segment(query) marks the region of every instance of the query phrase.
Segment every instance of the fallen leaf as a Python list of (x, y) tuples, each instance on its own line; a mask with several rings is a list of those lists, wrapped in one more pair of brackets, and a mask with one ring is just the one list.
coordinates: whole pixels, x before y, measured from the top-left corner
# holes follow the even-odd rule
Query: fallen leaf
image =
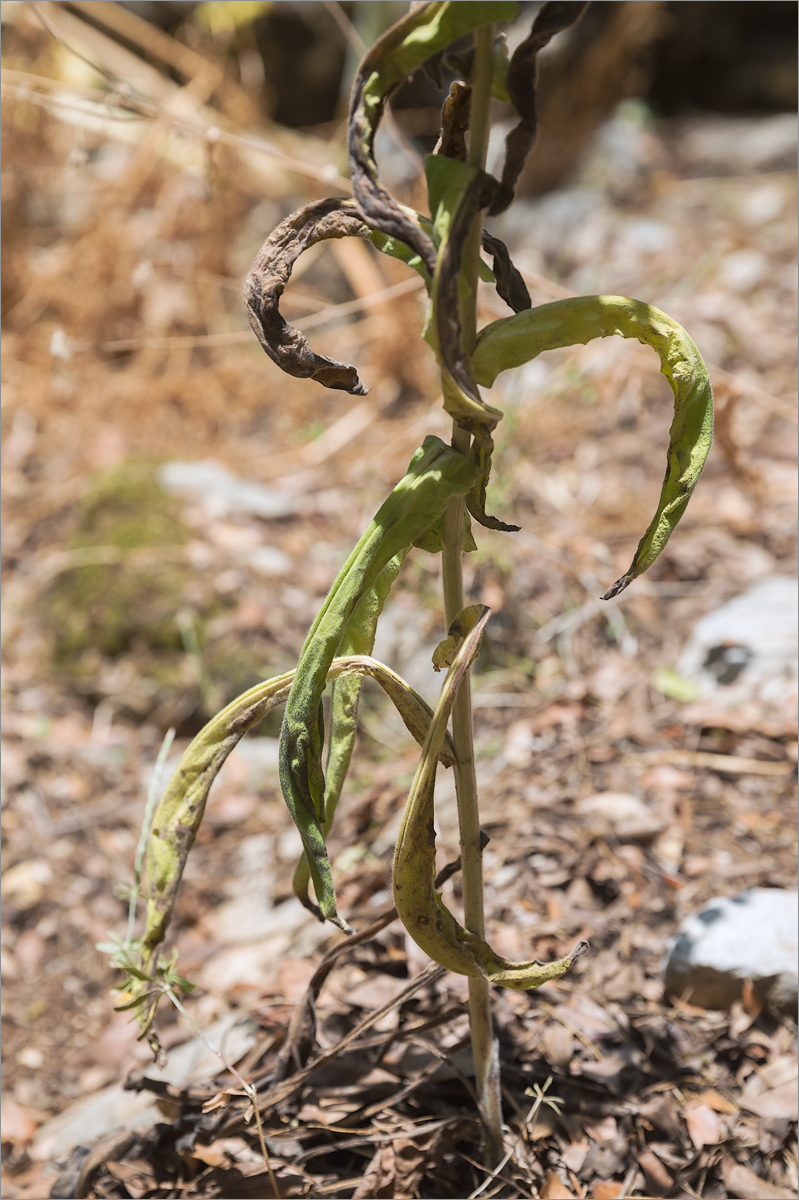
[(717, 1144), (721, 1139), (719, 1118), (716, 1112), (706, 1104), (700, 1103), (693, 1103), (685, 1107), (684, 1117), (692, 1143), (698, 1150), (705, 1146)]
[(729, 1115), (735, 1115), (740, 1111), (738, 1106), (732, 1101), (723, 1096), (714, 1089), (706, 1089), (699, 1097), (699, 1101), (705, 1104), (718, 1113)]
[(604, 1181), (599, 1180), (594, 1183), (590, 1194), (592, 1200), (615, 1200), (622, 1196), (622, 1192), (623, 1184), (619, 1182), (610, 1180)]
[(747, 1167), (726, 1157), (722, 1162), (722, 1177), (730, 1195), (738, 1200), (795, 1200), (795, 1192), (775, 1186), (759, 1177)]
[(799, 1118), (799, 1101), (795, 1079), (781, 1085), (757, 1096), (745, 1096), (741, 1098), (741, 1107), (757, 1116), (766, 1119), (780, 1118), (795, 1121)]
[(0, 1129), (3, 1142), (26, 1143), (32, 1139), (42, 1119), (42, 1114), (38, 1113), (31, 1109), (19, 1104), (10, 1098), (4, 1098), (0, 1107)]
[(545, 1026), (542, 1037), (544, 1053), (548, 1063), (561, 1067), (566, 1067), (574, 1055), (575, 1041), (572, 1031), (557, 1023), (550, 1023)]
[(654, 1193), (666, 1195), (673, 1186), (673, 1179), (660, 1160), (651, 1150), (648, 1149), (638, 1156), (638, 1163), (644, 1175), (647, 1186)]
[(540, 1200), (575, 1200), (574, 1194), (560, 1179), (554, 1170), (550, 1169), (546, 1172), (544, 1184), (539, 1192)]

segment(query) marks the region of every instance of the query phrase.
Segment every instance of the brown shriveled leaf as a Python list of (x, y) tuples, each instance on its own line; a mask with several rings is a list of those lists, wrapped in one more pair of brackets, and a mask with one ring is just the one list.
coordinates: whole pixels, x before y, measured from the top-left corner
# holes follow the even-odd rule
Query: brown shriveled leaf
[(455, 80), (451, 85), (449, 93), (442, 107), (441, 118), (441, 133), (433, 153), (466, 162), (467, 154), (466, 134), (469, 125), (472, 89), (460, 80)]
[(353, 1193), (353, 1200), (389, 1200), (402, 1194), (395, 1189), (395, 1154), (393, 1145), (389, 1143), (378, 1146), (360, 1184)]
[(366, 395), (367, 391), (354, 367), (315, 353), (303, 334), (284, 320), (279, 311), (279, 300), (289, 280), (295, 261), (307, 249), (320, 241), (353, 236), (368, 238), (368, 232), (352, 202), (339, 199), (327, 199), (312, 203), (298, 210), (279, 224), (262, 245), (245, 280), (244, 303), (250, 323), (265, 352), (280, 369), (297, 378), (310, 378), (328, 388), (345, 391), (354, 395)]
[(546, 1173), (544, 1184), (539, 1192), (540, 1200), (574, 1200), (574, 1194), (560, 1179), (554, 1170), (548, 1169)]
[(530, 34), (516, 49), (509, 64), (507, 80), (508, 95), (520, 118), (519, 122), (507, 136), (505, 159), (498, 189), (489, 209), (489, 215), (496, 215), (506, 210), (513, 199), (515, 186), (537, 134), (538, 124), (536, 108), (536, 79), (537, 55), (549, 42), (554, 35), (575, 23), (587, 7), (587, 3), (567, 0), (548, 0), (537, 13)]
[(507, 248), (501, 240), (483, 230), (482, 237), (482, 247), (493, 257), (493, 268), (497, 293), (514, 311), (518, 312), (531, 307), (531, 298), (523, 278), (512, 262)]
[(497, 0), (474, 0), (470, 4), (426, 3), (415, 5), (374, 43), (361, 62), (353, 86), (349, 115), (348, 142), (349, 163), (355, 201), (369, 226), (410, 246), (421, 258), (431, 275), (435, 271), (436, 253), (433, 242), (420, 225), (417, 216), (399, 205), (381, 185), (374, 156), (374, 138), (388, 98), (402, 80), (425, 63), (433, 60), (454, 41), (487, 23), (512, 19), (518, 15), (518, 4)]

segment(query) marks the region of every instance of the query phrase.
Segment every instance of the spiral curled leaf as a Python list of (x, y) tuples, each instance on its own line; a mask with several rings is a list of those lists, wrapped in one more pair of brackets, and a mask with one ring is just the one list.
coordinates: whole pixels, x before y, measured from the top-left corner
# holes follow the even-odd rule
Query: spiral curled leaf
[(368, 237), (368, 231), (351, 201), (328, 199), (309, 204), (282, 221), (262, 245), (244, 283), (244, 302), (250, 323), (265, 352), (283, 371), (297, 378), (310, 378), (328, 388), (345, 391), (355, 395), (365, 395), (367, 391), (354, 367), (315, 353), (303, 334), (284, 320), (279, 310), (279, 302), (298, 257), (311, 246), (321, 241), (351, 236)]
[(666, 472), (655, 515), (640, 541), (629, 570), (603, 595), (606, 600), (620, 593), (657, 559), (683, 514), (703, 468), (712, 441), (713, 419), (713, 396), (707, 369), (695, 343), (681, 326), (661, 310), (642, 302), (616, 296), (586, 296), (556, 301), (492, 323), (480, 332), (472, 361), (476, 379), (484, 386), (491, 386), (500, 372), (526, 363), (545, 350), (586, 343), (596, 338), (616, 335), (637, 340), (652, 347), (660, 357), (661, 369), (674, 394), (674, 417), (670, 428)]
[(429, 286), (430, 274), (417, 255), (403, 243), (367, 226), (362, 220), (352, 200), (333, 198), (314, 202), (296, 211), (279, 224), (262, 245), (245, 280), (243, 299), (250, 323), (262, 347), (273, 362), (286, 373), (298, 378), (309, 378), (327, 388), (346, 391), (354, 395), (365, 395), (369, 391), (362, 382), (355, 367), (315, 353), (303, 333), (286, 322), (279, 310), (280, 299), (288, 283), (295, 263), (302, 253), (319, 242), (347, 237), (369, 240), (383, 253), (403, 261), (418, 272)]

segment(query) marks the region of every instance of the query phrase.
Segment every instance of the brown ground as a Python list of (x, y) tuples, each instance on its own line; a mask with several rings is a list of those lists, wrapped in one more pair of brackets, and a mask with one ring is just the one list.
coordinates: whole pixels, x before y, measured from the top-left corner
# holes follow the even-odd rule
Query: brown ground
[[(785, 1196), (796, 1195), (795, 1025), (763, 1011), (751, 993), (729, 1013), (707, 1012), (663, 995), (660, 958), (679, 918), (714, 895), (795, 883), (794, 715), (677, 701), (652, 687), (656, 668), (673, 663), (695, 620), (760, 577), (795, 572), (795, 173), (778, 160), (746, 161), (737, 132), (712, 121), (726, 159), (703, 168), (695, 127), (661, 125), (635, 135), (639, 168), (623, 180), (599, 154), (584, 178), (595, 194), (589, 214), (551, 234), (531, 217), (516, 240), (536, 304), (574, 291), (631, 294), (660, 305), (686, 325), (708, 358), (718, 401), (716, 445), (685, 520), (656, 568), (610, 608), (594, 600), (626, 567), (660, 490), (669, 393), (645, 347), (601, 343), (556, 354), (505, 386), (493, 491), (494, 510), (524, 526), (521, 536), (482, 533), (467, 566), (467, 593), (495, 610), (474, 686), (491, 939), (507, 957), (552, 956), (586, 936), (592, 949), (566, 980), (529, 994), (496, 991), (510, 1157), (496, 1181), (482, 1170), (465, 1052), (464, 981), (450, 974), (390, 1006), (426, 962), (397, 923), (340, 958), (317, 1000), (318, 1046), (328, 1051), (385, 1003), (389, 1011), (339, 1054), (261, 1106), (272, 1164), (284, 1196), (483, 1196)], [(306, 174), (283, 169), (271, 153), (226, 137), (257, 127), (241, 92), (218, 94), (199, 73), (183, 91), (157, 71), (136, 84), (157, 104), (155, 118), (84, 105), (98, 78), (21, 9), (4, 40), (3, 187), (4, 797), (3, 1009), (5, 1197), (42, 1197), (58, 1169), (40, 1154), (51, 1116), (149, 1064), (126, 1014), (114, 1014), (113, 974), (94, 944), (125, 931), (128, 883), (155, 757), (171, 722), (180, 748), (218, 706), (259, 678), (287, 669), (344, 555), (428, 431), (447, 436), (428, 353), (418, 339), (424, 312), (418, 290), (375, 296), (407, 278), (399, 264), (338, 242), (299, 269), (283, 307), (293, 321), (341, 302), (362, 310), (318, 322), (317, 348), (358, 365), (372, 392), (364, 403), (279, 375), (251, 337), (240, 309), (240, 283), (262, 239), (292, 207), (336, 188), (313, 177), (313, 163), (341, 162), (341, 130), (280, 143)], [(234, 1010), (260, 1030), (240, 1070), (266, 1093), (290, 1016), (325, 948), (337, 943), (288, 900), (297, 845), (273, 772), (274, 724), (226, 765), (190, 861), (172, 934), (183, 972), (199, 985), (187, 1008), (201, 1029)], [(200, 1111), (232, 1079), (209, 1072), (187, 1092), (174, 1092), (169, 1125), (73, 1161), (55, 1196), (272, 1196), (241, 1090)], [(386, 910), (392, 845), (415, 752), (375, 695), (368, 693), (358, 760), (332, 844), (342, 909), (360, 929)], [(209, 458), (283, 497), (282, 518), (210, 511), (198, 501), (169, 518), (183, 531), (130, 550), (107, 542), (97, 474), (136, 464)], [(435, 695), (429, 652), (441, 633), (437, 559), (417, 552), (398, 584), (381, 653)], [(648, 802), (649, 829), (587, 825), (577, 803), (595, 792), (633, 793)], [(457, 853), (452, 788), (443, 778), (438, 799), (442, 862)], [(65, 649), (77, 578), (94, 570), (93, 606)], [(165, 1005), (159, 1024), (168, 1047), (194, 1035)], [(124, 609), (122, 642), (100, 638), (112, 602)], [(264, 545), (286, 555), (266, 573), (251, 564)], [(109, 67), (127, 79), (131, 55), (121, 49)], [(92, 1145), (91, 1123), (73, 1141)], [(485, 318), (502, 313), (487, 294)], [(222, 137), (197, 132), (218, 121)]]

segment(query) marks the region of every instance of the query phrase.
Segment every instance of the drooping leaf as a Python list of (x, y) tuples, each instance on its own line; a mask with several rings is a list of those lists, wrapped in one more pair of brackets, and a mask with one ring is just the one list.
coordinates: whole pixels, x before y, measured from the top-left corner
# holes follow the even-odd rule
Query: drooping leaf
[[(107, 946), (105, 952), (125, 953), (124, 969), (143, 984), (152, 983), (158, 951), (169, 925), (187, 859), (203, 817), (210, 789), (226, 759), (247, 732), (256, 727), (270, 711), (286, 701), (296, 672), (292, 671), (259, 684), (235, 699), (202, 729), (182, 755), (155, 812), (146, 857), (146, 929), (140, 944), (141, 966), (134, 965), (124, 944)], [(377, 681), (395, 706), (408, 730), (419, 744), (423, 744), (433, 711), (414, 689), (387, 666), (368, 656), (354, 656), (334, 658), (327, 680), (337, 681), (369, 675)], [(454, 764), (454, 751), (448, 735), (441, 749), (440, 760), (446, 767)]]
[(536, 83), (537, 57), (540, 50), (547, 45), (554, 35), (575, 23), (589, 5), (585, 2), (572, 2), (568, 0), (547, 0), (537, 12), (530, 34), (517, 48), (511, 58), (506, 81), (508, 95), (520, 118), (519, 123), (507, 134), (505, 159), (497, 191), (489, 209), (489, 215), (495, 215), (505, 211), (513, 199), (515, 187), (527, 157), (536, 139), (538, 124), (536, 108)]
[[(329, 747), (324, 779), (323, 820), (322, 826), (325, 839), (329, 836), (336, 810), (350, 765), (357, 728), (357, 714), (363, 678), (361, 674), (342, 677), (334, 682), (332, 690)], [(404, 562), (407, 553), (404, 549), (390, 561), (379, 575), (373, 587), (364, 593), (355, 608), (341, 640), (338, 651), (341, 656), (371, 656), (378, 621), (392, 585)], [(311, 872), (307, 856), (304, 852), (293, 875), (293, 891), (303, 904), (317, 915), (318, 911), (307, 895)]]
[(408, 472), (381, 507), (337, 577), (306, 638), (287, 704), (280, 738), (279, 773), (284, 798), (302, 838), (321, 915), (347, 929), (336, 913), (335, 891), (324, 837), (324, 795), (319, 783), (319, 766), (311, 733), (330, 666), (361, 596), (373, 587), (379, 575), (394, 556), (409, 548), (441, 515), (452, 497), (466, 494), (474, 483), (477, 468), (470, 460), (434, 437), (428, 437), (413, 457)]
[(630, 568), (602, 598), (609, 599), (621, 592), (656, 560), (683, 514), (704, 465), (712, 440), (713, 412), (712, 390), (706, 366), (693, 340), (681, 326), (661, 310), (642, 302), (615, 296), (590, 296), (556, 301), (492, 323), (480, 332), (472, 361), (476, 377), (482, 386), (491, 386), (500, 372), (524, 364), (545, 350), (587, 343), (595, 338), (616, 335), (637, 340), (652, 347), (660, 357), (661, 369), (674, 393), (674, 417), (670, 430), (666, 472), (656, 513), (639, 544)]
[(368, 225), (404, 242), (418, 254), (432, 276), (435, 269), (435, 246), (419, 223), (397, 204), (381, 184), (374, 156), (374, 139), (388, 96), (401, 81), (457, 39), (485, 24), (513, 19), (519, 12), (519, 4), (505, 0), (475, 0), (469, 3), (433, 0), (414, 7), (377, 41), (362, 60), (354, 83), (350, 107), (348, 148), (354, 197), (362, 217)]
[(529, 990), (566, 973), (576, 959), (588, 950), (587, 943), (580, 941), (566, 958), (547, 963), (536, 960), (512, 962), (495, 953), (486, 941), (461, 926), (445, 905), (435, 887), (434, 787), (439, 748), (444, 735), (457, 691), (478, 651), (490, 610), (476, 604), (460, 613), (449, 629), (449, 636), (441, 646), (440, 665), (451, 664), (443, 684), (440, 698), (428, 730), (406, 804), (395, 853), (393, 876), (394, 899), (398, 914), (410, 936), (434, 961), (456, 973), (472, 977), (480, 977), (509, 988)]

